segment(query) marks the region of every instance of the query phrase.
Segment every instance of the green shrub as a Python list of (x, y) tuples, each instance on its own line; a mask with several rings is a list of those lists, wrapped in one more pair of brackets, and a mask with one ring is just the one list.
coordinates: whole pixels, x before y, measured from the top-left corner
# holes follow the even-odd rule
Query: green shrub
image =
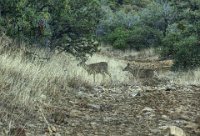
[(104, 37), (104, 41), (105, 41), (112, 45), (114, 48), (119, 49), (132, 49), (139, 50), (145, 48), (151, 47), (157, 45), (159, 45), (161, 37), (162, 34), (159, 31), (146, 26), (135, 26), (129, 29), (128, 29), (124, 27), (120, 27), (115, 29), (110, 33)]
[(198, 41), (198, 37), (196, 36), (191, 36), (187, 38), (186, 38), (181, 41), (177, 43), (177, 49), (178, 47), (176, 54), (174, 56), (175, 62), (173, 68), (175, 70), (181, 69), (184, 70), (192, 69), (200, 66), (200, 45)]
[(64, 0), (42, 0), (38, 1), (28, 0), (0, 0), (0, 26), (4, 27), (6, 35), (18, 40), (19, 42), (23, 41), (38, 45), (41, 47), (45, 47), (49, 46), (52, 50), (57, 47), (65, 47), (65, 51), (73, 54), (78, 57), (82, 57), (82, 54), (86, 54), (95, 51), (96, 47), (92, 46), (91, 44), (86, 47), (78, 46), (75, 42), (83, 38), (87, 38), (89, 40), (95, 39), (95, 34), (94, 32), (99, 21), (101, 17), (100, 10), (100, 4), (99, 0), (78, 0), (74, 1)]
[(165, 58), (170, 58), (174, 59), (175, 62), (173, 68), (174, 70), (178, 70), (178, 69), (182, 70), (186, 70), (190, 68), (194, 68), (200, 66), (200, 49), (198, 37), (199, 36), (194, 33), (195, 26), (179, 23), (177, 23), (170, 26), (169, 27), (167, 33), (167, 34), (164, 39), (163, 37), (162, 43), (162, 47), (161, 56)]
[(165, 36), (166, 37), (162, 39), (162, 49), (161, 56), (165, 58), (167, 58), (171, 56), (172, 57), (176, 54), (178, 49), (177, 48), (176, 44), (183, 39), (181, 33), (179, 32), (175, 32), (177, 31), (169, 33)]
[(140, 50), (144, 48), (147, 48), (159, 45), (161, 40), (160, 40), (162, 36), (162, 35), (158, 30), (151, 28), (147, 26), (134, 26), (131, 30), (129, 34), (129, 37), (127, 43), (129, 46), (129, 48), (133, 49)]
[(108, 35), (104, 37), (104, 41), (106, 41), (111, 44), (114, 48), (119, 49), (126, 49), (128, 47), (127, 40), (128, 42), (128, 38), (130, 34), (129, 34), (130, 32), (126, 29), (122, 27), (118, 27), (120, 28), (117, 28), (112, 32)]

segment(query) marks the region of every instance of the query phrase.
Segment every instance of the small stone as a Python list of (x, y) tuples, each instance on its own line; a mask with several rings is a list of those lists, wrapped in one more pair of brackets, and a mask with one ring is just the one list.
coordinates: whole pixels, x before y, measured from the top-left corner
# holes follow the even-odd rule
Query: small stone
[(49, 125), (45, 131), (46, 132), (50, 134), (52, 134), (52, 130), (50, 126)]
[(170, 136), (186, 136), (185, 132), (180, 128), (175, 126), (164, 126), (161, 128), (165, 130), (164, 133), (165, 131), (165, 135)]
[(162, 119), (168, 121), (166, 120), (170, 120), (170, 118), (166, 115), (162, 115), (161, 118)]
[(51, 128), (52, 132), (56, 132), (58, 130), (53, 126), (51, 126)]
[(146, 107), (141, 111), (144, 112), (153, 112), (155, 110), (149, 107)]
[(100, 110), (101, 106), (99, 105), (91, 104), (86, 105), (90, 108), (94, 109), (95, 110)]

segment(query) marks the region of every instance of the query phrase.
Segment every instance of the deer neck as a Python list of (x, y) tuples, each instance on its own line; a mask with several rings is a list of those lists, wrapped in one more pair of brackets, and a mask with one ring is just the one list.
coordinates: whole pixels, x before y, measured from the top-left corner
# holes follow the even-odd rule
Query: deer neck
[(89, 71), (89, 66), (86, 64), (82, 64), (82, 67), (87, 71)]

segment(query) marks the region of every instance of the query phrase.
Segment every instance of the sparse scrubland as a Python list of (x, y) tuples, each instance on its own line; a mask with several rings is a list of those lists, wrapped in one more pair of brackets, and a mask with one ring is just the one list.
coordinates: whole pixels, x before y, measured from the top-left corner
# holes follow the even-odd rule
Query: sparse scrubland
[[(13, 44), (13, 49), (5, 51), (5, 46), (10, 42), (8, 37), (3, 36), (1, 40), (0, 74), (1, 106), (1, 135), (10, 135), (12, 128), (20, 128), (26, 131), (26, 135), (42, 135), (47, 134), (76, 135), (80, 134), (87, 135), (117, 135), (121, 134), (126, 135), (143, 135), (156, 133), (158, 136), (162, 132), (150, 132), (154, 129), (159, 129), (156, 121), (162, 120), (160, 115), (169, 116), (169, 121), (171, 116), (177, 116), (181, 118), (185, 114), (193, 114), (188, 116), (189, 121), (195, 120), (200, 110), (198, 104), (200, 80), (200, 71), (198, 69), (186, 72), (173, 72), (169, 69), (165, 70), (163, 66), (172, 67), (172, 62), (168, 60), (164, 61), (159, 61), (158, 56), (153, 49), (144, 50), (139, 52), (132, 51), (110, 51), (111, 49), (102, 47), (101, 52), (93, 55), (86, 63), (89, 64), (99, 62), (107, 62), (109, 66), (109, 71), (112, 76), (111, 80), (107, 75), (105, 79), (101, 74), (96, 75), (96, 82), (93, 81), (93, 75), (89, 75), (83, 68), (76, 65), (80, 62), (76, 58), (71, 55), (66, 53), (50, 52), (46, 49), (34, 49), (28, 50), (24, 48), (16, 48)], [(156, 70), (155, 77), (143, 80), (122, 69), (128, 64), (128, 63), (139, 68), (146, 67)], [(145, 120), (140, 120), (140, 126), (138, 123), (140, 116), (146, 116), (147, 113), (156, 115), (155, 119), (151, 119), (147, 116), (148, 124)], [(187, 132), (191, 133), (194, 128), (190, 128)], [(49, 60), (43, 59), (49, 55)], [(189, 105), (196, 100), (195, 105)], [(151, 113), (151, 110), (156, 110), (156, 113)], [(32, 52), (31, 56), (25, 52)], [(190, 109), (178, 109), (180, 108), (192, 108)], [(180, 111), (173, 111), (173, 108)], [(33, 54), (38, 54), (35, 58)]]
[(10, 0), (0, 0), (0, 136), (124, 136), (200, 136), (200, 33), (200, 0), (195, 0), (170, 1), (164, 0), (70, 0), (20, 0), (16, 1)]

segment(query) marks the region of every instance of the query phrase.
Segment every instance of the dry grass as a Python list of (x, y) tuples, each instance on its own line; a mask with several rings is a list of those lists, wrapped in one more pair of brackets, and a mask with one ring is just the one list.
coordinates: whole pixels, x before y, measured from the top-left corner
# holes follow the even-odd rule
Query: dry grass
[[(96, 83), (93, 82), (93, 75), (89, 75), (84, 68), (76, 66), (79, 62), (71, 55), (64, 53), (58, 54), (49, 52), (47, 49), (40, 49), (32, 48), (30, 51), (25, 48), (20, 49), (15, 47), (10, 39), (6, 37), (0, 37), (0, 94), (1, 116), (0, 124), (3, 123), (3, 133), (0, 132), (0, 135), (10, 135), (14, 129), (17, 130), (22, 130), (26, 129), (27, 133), (30, 131), (35, 135), (44, 132), (44, 126), (49, 127), (58, 123), (60, 118), (62, 125), (62, 113), (66, 113), (66, 115), (75, 109), (86, 112), (84, 114), (91, 117), (90, 120), (85, 122), (85, 118), (73, 118), (73, 116), (69, 118), (64, 116), (70, 123), (62, 126), (67, 126), (67, 128), (63, 128), (63, 133), (70, 128), (70, 130), (77, 132), (74, 126), (70, 127), (73, 121), (77, 122), (78, 121), (83, 122), (84, 125), (91, 126), (90, 121), (99, 120), (99, 116), (104, 117), (111, 117), (115, 120), (117, 115), (119, 119), (125, 121), (131, 120), (135, 123), (130, 128), (141, 129), (133, 132), (138, 132), (142, 130), (136, 121), (133, 120), (132, 115), (138, 113), (142, 105), (146, 106), (153, 103), (157, 105), (158, 102), (151, 101), (156, 100), (166, 102), (172, 98), (167, 96), (165, 100), (157, 94), (151, 94), (152, 98), (144, 96), (132, 98), (133, 92), (138, 91), (137, 88), (142, 88), (146, 85), (148, 86), (154, 84), (154, 80), (147, 81), (143, 81), (128, 72), (122, 70), (127, 64), (129, 62), (134, 65), (141, 64), (146, 67), (157, 66), (157, 65), (153, 64), (159, 61), (153, 61), (155, 57), (157, 57), (153, 49), (140, 52), (128, 51), (124, 52), (118, 51), (105, 51), (95, 54), (87, 60), (87, 64), (95, 63), (104, 61), (108, 63), (109, 69), (112, 79), (108, 75), (104, 80), (102, 75), (98, 74), (96, 77)], [(161, 72), (157, 75), (159, 79), (169, 79), (157, 83), (160, 85), (167, 84), (169, 80), (174, 83), (187, 85), (191, 84), (200, 85), (200, 70), (196, 70), (187, 73)], [(139, 62), (125, 59), (126, 56), (131, 56), (131, 58), (146, 59), (150, 58), (152, 61), (137, 61)], [(99, 125), (100, 129), (104, 130), (112, 125), (101, 127), (106, 124)], [(168, 60), (158, 65), (168, 65)], [(102, 112), (97, 112), (99, 104), (102, 109)], [(127, 113), (131, 115), (130, 118), (125, 119)], [(92, 106), (94, 112), (90, 109), (86, 106)], [(90, 128), (88, 132), (89, 132), (93, 129)], [(111, 109), (115, 107), (115, 111)], [(89, 127), (83, 127), (84, 129)], [(174, 104), (169, 104), (170, 106)], [(56, 121), (58, 117), (58, 122)], [(146, 125), (146, 120), (144, 124)]]
[(200, 69), (196, 69), (191, 71), (186, 72), (182, 72), (178, 74), (176, 78), (174, 78), (174, 80), (177, 84), (186, 85), (200, 85)]
[[(68, 54), (63, 53), (59, 54), (53, 53), (48, 52), (48, 50), (35, 50), (35, 53), (41, 58), (45, 58), (50, 56), (50, 60), (44, 61), (38, 58), (31, 59), (25, 55), (23, 49), (16, 49), (17, 51), (10, 50), (2, 51), (6, 48), (2, 48), (8, 46), (11, 42), (8, 38), (4, 37), (3, 39), (1, 36), (0, 40), (1, 46), (0, 50), (2, 53), (0, 56), (0, 96), (2, 100), (8, 100), (12, 103), (19, 103), (27, 105), (31, 103), (37, 102), (50, 101), (58, 95), (60, 91), (66, 91), (70, 88), (74, 88), (74, 90), (84, 87), (89, 90), (94, 86), (103, 85), (112, 86), (110, 85), (131, 84), (138, 84), (138, 79), (134, 78), (128, 73), (121, 70), (126, 66), (127, 62), (123, 60), (119, 60), (115, 55), (111, 56), (108, 56), (100, 54), (96, 54), (89, 58), (89, 60), (85, 63), (89, 64), (103, 61), (108, 62), (109, 68), (109, 72), (111, 73), (112, 79), (109, 78), (103, 79), (103, 76), (99, 74), (96, 77), (96, 83), (93, 82), (93, 75), (89, 75), (83, 68), (77, 66), (78, 61), (72, 56)], [(174, 82), (182, 84), (199, 84), (200, 78), (200, 70), (197, 70), (192, 72), (194, 74), (189, 73), (176, 77), (174, 77), (175, 74), (170, 75)], [(145, 58), (149, 56), (155, 55), (153, 49), (149, 50), (145, 50), (139, 53), (133, 52), (124, 52), (116, 51), (119, 56), (125, 56), (132, 55)]]
[(134, 60), (144, 60), (142, 59), (149, 60), (147, 59), (153, 60), (158, 59), (159, 56), (157, 52), (154, 48), (145, 49), (140, 51), (128, 50), (123, 51), (119, 50), (112, 49), (112, 48), (107, 46), (105, 47), (106, 46), (101, 46), (100, 49), (101, 50), (100, 54), (104, 55), (102, 56), (107, 56), (112, 58), (114, 57), (119, 59)]
[[(98, 74), (96, 77), (97, 80), (94, 84), (93, 79), (93, 75), (89, 75), (82, 67), (77, 66), (78, 61), (72, 56), (68, 54), (63, 53), (59, 54), (51, 54), (46, 50), (33, 50), (40, 58), (31, 58), (25, 54), (26, 50), (22, 49), (15, 49), (19, 51), (14, 52), (9, 50), (3, 52), (0, 57), (0, 90), (4, 100), (11, 100), (15, 103), (28, 104), (35, 102), (50, 101), (51, 97), (55, 96), (60, 91), (67, 90), (71, 87), (77, 89), (83, 86), (87, 88), (97, 85), (107, 85), (123, 83), (130, 81), (127, 77), (121, 70), (124, 64), (117, 60), (106, 57), (95, 55), (89, 59), (86, 63), (95, 63), (101, 61), (108, 62), (109, 67), (109, 71), (112, 76), (111, 80), (108, 76), (104, 80), (102, 75)], [(5, 38), (1, 40), (2, 46), (8, 46), (8, 41), (7, 43)], [(40, 57), (41, 58), (46, 58), (44, 57), (51, 56), (49, 61), (41, 61)], [(0, 48), (3, 50), (6, 48)]]

